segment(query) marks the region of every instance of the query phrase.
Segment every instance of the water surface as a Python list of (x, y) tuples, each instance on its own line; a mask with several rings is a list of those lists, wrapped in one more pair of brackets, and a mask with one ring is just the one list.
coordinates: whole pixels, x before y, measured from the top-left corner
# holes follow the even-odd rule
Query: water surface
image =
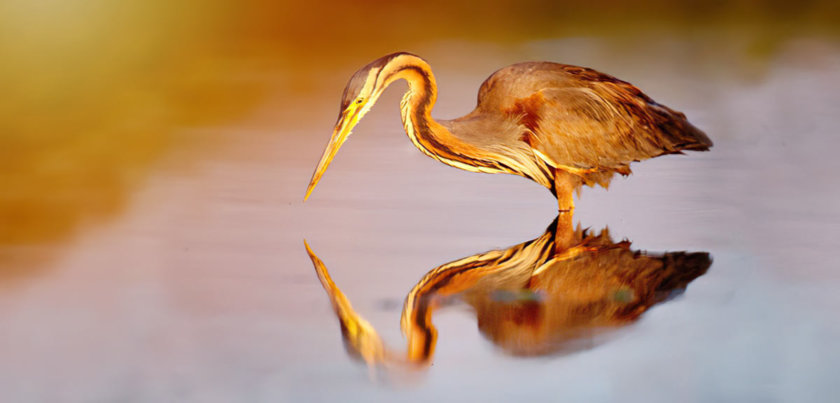
[[(398, 326), (403, 298), (426, 272), (442, 264), (495, 249), (505, 249), (538, 237), (556, 216), (556, 202), (544, 188), (516, 176), (475, 174), (447, 167), (420, 154), (404, 136), (397, 110), (403, 86), (392, 87), (354, 132), (307, 203), (301, 202), (310, 174), (331, 131), (343, 81), (354, 69), (338, 66), (329, 72), (336, 85), (291, 105), (285, 93), (269, 93), (249, 115), (235, 122), (188, 129), (224, 140), (210, 151), (181, 146), (165, 155), (110, 220), (80, 224), (73, 236), (52, 244), (7, 244), (0, 249), (17, 267), (0, 280), (0, 389), (6, 401), (309, 401), (340, 400), (390, 401), (551, 399), (585, 401), (829, 401), (840, 392), (834, 375), (840, 366), (837, 250), (840, 224), (837, 156), (840, 95), (840, 48), (832, 41), (804, 38), (788, 39), (765, 61), (751, 61), (734, 42), (721, 47), (713, 39), (655, 37), (621, 41), (590, 38), (525, 41), (501, 45), (467, 41), (431, 41), (414, 50), (431, 62), (441, 89), (434, 115), (447, 119), (471, 111), (478, 86), (494, 69), (521, 60), (551, 60), (594, 67), (636, 84), (658, 101), (683, 111), (716, 142), (712, 152), (663, 157), (633, 165), (634, 175), (614, 181), (609, 190), (584, 188), (573, 223), (597, 231), (607, 227), (614, 241), (631, 240), (633, 250), (708, 252), (714, 262), (705, 274), (691, 281), (682, 295), (654, 306), (603, 343), (561, 354), (521, 357), (495, 345), (478, 330), (474, 309), (464, 303), (443, 307), (432, 317), (439, 334), (431, 367), (372, 378), (366, 366), (346, 355), (339, 325), (303, 246), (304, 237), (326, 264), (335, 283), (390, 347), (399, 350), (405, 345)], [(266, 87), (281, 79), (267, 75)]]

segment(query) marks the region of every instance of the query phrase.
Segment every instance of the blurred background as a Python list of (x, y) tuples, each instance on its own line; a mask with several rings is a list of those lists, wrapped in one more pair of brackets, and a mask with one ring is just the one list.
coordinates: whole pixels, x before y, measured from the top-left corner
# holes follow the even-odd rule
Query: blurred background
[[(423, 156), (402, 136), (396, 105), (402, 90), (392, 90), (359, 128), (357, 141), (344, 149), (306, 206), (301, 203), (303, 191), (334, 123), (342, 88), (355, 69), (389, 52), (408, 50), (428, 59), (441, 87), (436, 115), (448, 119), (470, 111), (481, 81), (498, 68), (522, 60), (547, 60), (589, 66), (632, 82), (663, 103), (683, 111), (717, 143), (712, 153), (641, 164), (633, 177), (609, 192), (585, 189), (579, 213), (584, 226), (605, 227), (645, 248), (710, 250), (716, 260), (707, 301), (723, 301), (757, 274), (742, 274), (714, 284), (714, 273), (736, 273), (721, 267), (763, 267), (762, 258), (782, 268), (769, 284), (804, 283), (794, 294), (824, 298), (795, 306), (834, 308), (838, 300), (811, 288), (840, 286), (832, 254), (838, 234), (836, 159), (840, 81), (840, 3), (833, 1), (553, 1), (413, 2), (366, 0), (349, 2), (203, 1), (8, 0), (0, 3), (0, 353), (0, 395), (19, 401), (267, 400), (316, 396), (289, 380), (288, 363), (316, 375), (323, 360), (332, 368), (319, 382), (369, 387), (364, 370), (344, 366), (337, 328), (300, 243), (306, 234), (332, 270), (336, 261), (336, 281), (392, 329), (394, 344), (400, 344), (394, 307), (424, 271), (453, 259), (531, 239), (553, 219), (553, 202), (543, 189), (517, 179), (455, 172)], [(712, 395), (720, 377), (703, 378), (686, 386), (701, 398), (798, 397), (816, 401), (837, 388), (823, 376), (838, 368), (838, 349), (826, 343), (838, 330), (836, 319), (820, 324), (816, 313), (785, 337), (800, 373), (815, 375), (808, 381), (775, 372), (751, 376), (752, 367), (728, 373), (743, 380)], [(628, 387), (615, 373), (605, 396), (596, 385), (569, 396), (610, 400)], [(757, 324), (732, 348), (738, 350), (799, 310)], [(743, 316), (724, 317), (721, 330), (765, 313), (766, 306), (748, 304)], [(765, 354), (781, 347), (769, 341), (749, 358), (785, 367)], [(376, 287), (357, 273), (375, 262), (379, 268)], [(754, 294), (781, 301), (790, 296), (772, 286)], [(704, 370), (730, 364), (723, 350)], [(315, 332), (335, 351), (305, 342)], [(412, 268), (407, 277), (392, 268), (407, 261)], [(450, 391), (458, 385), (441, 377), (439, 390)], [(726, 307), (699, 307), (701, 317)], [(443, 393), (414, 391), (420, 400)], [(470, 323), (453, 333), (473, 332)], [(299, 303), (311, 308), (293, 314)]]
[(115, 214), (154, 161), (173, 147), (195, 147), (229, 139), (194, 134), (192, 129), (217, 125), (228, 125), (252, 114), (270, 98), (281, 98), (272, 113), (284, 116), (276, 135), (286, 136), (284, 129), (306, 125), (336, 104), (345, 79), (354, 69), (379, 56), (398, 50), (422, 50), (440, 42), (463, 41), (464, 53), (472, 46), (502, 46), (543, 39), (593, 37), (606, 38), (640, 57), (661, 47), (661, 42), (679, 37), (680, 56), (690, 59), (684, 67), (712, 69), (727, 78), (759, 81), (773, 57), (792, 40), (814, 37), (837, 40), (840, 6), (831, 1), (645, 1), (628, 3), (608, 0), (584, 1), (496, 1), (479, 6), (445, 1), (404, 2), (374, 1), (316, 3), (277, 1), (156, 1), (115, 3), (106, 1), (11, 1), (0, 5), (0, 50), (3, 56), (0, 75), (4, 95), (0, 101), (0, 160), (3, 184), (0, 202), (0, 243), (27, 244), (54, 241), (71, 234), (81, 223)]

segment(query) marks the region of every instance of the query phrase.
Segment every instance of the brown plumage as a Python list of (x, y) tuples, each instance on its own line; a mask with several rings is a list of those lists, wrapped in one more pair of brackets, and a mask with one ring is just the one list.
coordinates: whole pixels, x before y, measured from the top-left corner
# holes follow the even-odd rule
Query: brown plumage
[(572, 192), (583, 184), (607, 186), (615, 173), (630, 174), (630, 163), (666, 154), (679, 153), (684, 150), (706, 151), (713, 142), (701, 131), (689, 123), (683, 114), (657, 103), (631, 84), (591, 69), (549, 62), (530, 62), (511, 65), (495, 72), (481, 85), (475, 110), (457, 119), (436, 121), (430, 117), (437, 94), (437, 87), (430, 66), (422, 59), (409, 53), (395, 53), (379, 59), (356, 72), (345, 89), (339, 118), (333, 135), (314, 173), (306, 194), (307, 198), (330, 162), (357, 122), (373, 105), (387, 86), (400, 79), (406, 79), (409, 88), (402, 101), (402, 117), (407, 134), (414, 144), (427, 155), (449, 165), (476, 172), (517, 174), (533, 180), (548, 188), (558, 199), (560, 210), (573, 209)]

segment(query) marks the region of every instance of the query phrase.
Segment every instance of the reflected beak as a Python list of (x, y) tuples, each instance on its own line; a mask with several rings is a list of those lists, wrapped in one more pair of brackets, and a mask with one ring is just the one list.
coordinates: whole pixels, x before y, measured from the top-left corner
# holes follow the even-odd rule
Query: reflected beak
[(352, 129), (358, 122), (361, 117), (361, 106), (351, 105), (342, 114), (335, 128), (331, 138), (313, 174), (305, 195), (304, 201), (306, 201), (340, 148), (350, 135)]

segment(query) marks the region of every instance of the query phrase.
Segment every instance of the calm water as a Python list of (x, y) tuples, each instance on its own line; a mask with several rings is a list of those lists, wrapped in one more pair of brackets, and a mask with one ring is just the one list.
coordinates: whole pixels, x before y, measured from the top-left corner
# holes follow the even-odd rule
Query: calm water
[[(455, 301), (432, 316), (439, 333), (432, 366), (418, 370), (372, 371), (346, 354), (335, 315), (303, 246), (305, 238), (354, 307), (375, 328), (391, 351), (406, 349), (399, 325), (402, 302), (413, 286), (433, 267), (490, 250), (508, 248), (540, 236), (556, 215), (554, 198), (540, 186), (515, 176), (475, 174), (444, 166), (415, 150), (402, 131), (397, 105), (403, 87), (391, 88), (354, 132), (307, 203), (301, 201), (310, 174), (331, 131), (344, 79), (354, 67), (336, 67), (326, 96), (293, 107), (283, 93), (265, 101), (251, 116), (233, 124), (198, 130), (226, 140), (220, 150), (198, 153), (189, 145), (170, 152), (131, 194), (126, 207), (106, 220), (80, 224), (73, 238), (48, 246), (0, 246), (7, 256), (42, 256), (22, 263), (0, 281), (0, 390), (4, 401), (394, 401), (539, 399), (582, 401), (832, 401), (840, 392), (835, 373), (840, 369), (840, 270), (835, 253), (840, 245), (840, 191), (837, 184), (840, 113), (840, 49), (835, 43), (806, 39), (787, 40), (766, 61), (746, 58), (736, 43), (718, 47), (715, 41), (651, 38), (642, 42), (611, 42), (594, 39), (547, 40), (499, 46), (465, 42), (435, 42), (414, 50), (432, 63), (441, 89), (435, 116), (448, 119), (471, 110), (479, 84), (496, 68), (522, 60), (552, 60), (594, 67), (635, 83), (658, 101), (683, 111), (716, 142), (712, 152), (658, 158), (634, 165), (634, 176), (616, 180), (609, 190), (584, 188), (574, 221), (597, 232), (608, 227), (614, 241), (630, 240), (632, 250), (708, 252), (714, 261), (707, 273), (691, 281), (683, 295), (652, 307), (636, 321), (587, 348), (528, 358), (513, 356), (481, 334), (471, 305)], [(298, 115), (275, 111), (295, 107)]]

